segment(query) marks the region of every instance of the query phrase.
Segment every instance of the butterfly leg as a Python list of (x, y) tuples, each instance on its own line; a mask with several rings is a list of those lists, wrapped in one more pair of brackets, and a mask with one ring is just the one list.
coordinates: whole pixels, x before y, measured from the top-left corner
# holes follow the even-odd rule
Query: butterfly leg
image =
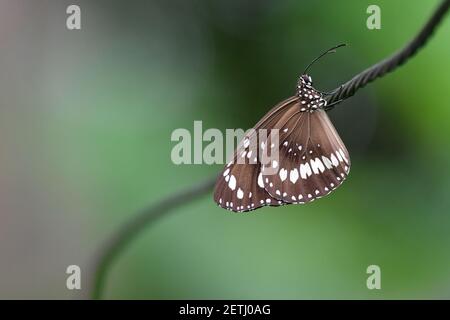
[(331, 92), (326, 92), (318, 90), (315, 90), (324, 96), (332, 95), (336, 90), (330, 91)]
[[(325, 106), (324, 109), (326, 111), (331, 110), (333, 106), (334, 106), (338, 104), (343, 101), (343, 98)], [(343, 87), (343, 85), (342, 85), (337, 89), (332, 91), (332, 92), (326, 94), (331, 95), (337, 93), (335, 92), (340, 93), (342, 91)]]
[(337, 92), (341, 92), (343, 88), (343, 85), (342, 85), (338, 88), (328, 92), (324, 92), (317, 90), (317, 91), (323, 95), (327, 96), (335, 94)]
[(323, 110), (324, 109), (326, 111), (328, 111), (332, 109), (333, 107), (334, 106), (342, 102), (345, 99), (341, 99), (339, 100), (334, 102), (328, 105), (324, 106)]

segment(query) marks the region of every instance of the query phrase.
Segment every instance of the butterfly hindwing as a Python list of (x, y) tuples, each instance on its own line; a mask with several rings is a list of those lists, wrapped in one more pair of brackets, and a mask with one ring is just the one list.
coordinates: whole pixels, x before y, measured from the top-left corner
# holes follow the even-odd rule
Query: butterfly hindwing
[(237, 212), (249, 211), (264, 206), (275, 206), (284, 204), (279, 200), (274, 198), (268, 194), (264, 187), (262, 180), (262, 176), (260, 172), (260, 166), (255, 164), (231, 164), (218, 178), (215, 190), (214, 198), (219, 206)]
[(302, 112), (288, 121), (281, 129), (279, 143), (279, 162), (271, 163), (272, 169), (276, 166), (275, 174), (267, 174), (264, 166), (262, 170), (266, 190), (274, 197), (288, 203), (306, 203), (326, 195), (339, 186), (347, 176), (350, 169), (350, 163), (348, 151), (334, 128), (325, 111), (319, 109), (313, 112)]
[[(274, 198), (265, 190), (262, 178), (260, 161), (259, 156), (261, 147), (264, 148), (267, 143), (267, 137), (259, 136), (258, 129), (272, 129), (279, 120), (279, 118), (286, 115), (286, 109), (293, 105), (297, 99), (295, 96), (282, 102), (276, 106), (263, 117), (256, 125), (252, 134), (244, 136), (243, 140), (239, 144), (234, 153), (232, 159), (225, 167), (220, 175), (218, 176), (214, 192), (214, 199), (217, 204), (223, 208), (233, 211), (238, 212), (250, 211), (263, 206), (277, 206), (285, 204), (280, 200)], [(246, 163), (241, 163), (237, 160), (245, 160)], [(249, 141), (256, 141), (254, 145)], [(251, 159), (253, 163), (249, 163)]]

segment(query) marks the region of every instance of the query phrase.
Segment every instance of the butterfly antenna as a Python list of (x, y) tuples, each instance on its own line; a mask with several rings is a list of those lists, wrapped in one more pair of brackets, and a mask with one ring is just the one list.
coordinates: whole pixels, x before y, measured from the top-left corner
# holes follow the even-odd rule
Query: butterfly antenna
[(327, 50), (314, 59), (306, 68), (302, 74), (306, 74), (306, 73), (311, 66), (318, 60), (327, 54), (331, 53), (335, 53), (337, 48), (339, 48), (347, 45), (344, 43), (333, 47)]

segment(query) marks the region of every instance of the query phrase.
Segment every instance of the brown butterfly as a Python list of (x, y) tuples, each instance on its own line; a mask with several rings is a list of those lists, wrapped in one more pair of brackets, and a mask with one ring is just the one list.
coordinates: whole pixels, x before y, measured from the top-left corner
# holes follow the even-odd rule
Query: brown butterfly
[[(231, 160), (217, 179), (214, 194), (214, 200), (220, 207), (237, 212), (249, 211), (265, 206), (277, 206), (287, 204), (301, 204), (310, 202), (326, 195), (341, 185), (349, 173), (350, 167), (350, 159), (348, 151), (326, 113), (328, 106), (323, 93), (313, 87), (311, 78), (306, 72), (313, 63), (326, 54), (344, 45), (339, 45), (324, 52), (309, 64), (299, 79), (295, 96), (280, 103), (267, 113), (244, 138), (238, 146)], [(267, 132), (267, 136), (260, 133)]]

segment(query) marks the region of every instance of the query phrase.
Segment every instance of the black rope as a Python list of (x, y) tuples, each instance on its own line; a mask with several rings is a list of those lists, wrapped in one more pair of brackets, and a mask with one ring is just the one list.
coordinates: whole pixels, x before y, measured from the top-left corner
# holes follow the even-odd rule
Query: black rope
[(383, 60), (355, 76), (350, 80), (333, 91), (333, 92), (327, 100), (328, 104), (334, 104), (330, 108), (326, 108), (326, 110), (330, 110), (340, 102), (354, 95), (356, 91), (378, 78), (394, 70), (403, 64), (417, 53), (419, 49), (423, 47), (430, 38), (431, 36), (449, 8), (450, 4), (450, 0), (444, 0), (439, 6), (431, 17), (416, 37), (402, 49), (391, 56)]

